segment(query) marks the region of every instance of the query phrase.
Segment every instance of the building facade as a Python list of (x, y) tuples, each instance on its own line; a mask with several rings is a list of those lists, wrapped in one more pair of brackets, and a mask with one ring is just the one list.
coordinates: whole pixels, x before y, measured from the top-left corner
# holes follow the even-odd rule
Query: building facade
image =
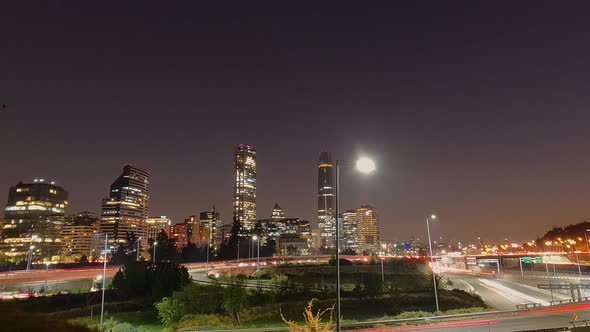
[(280, 220), (285, 218), (285, 214), (283, 210), (278, 204), (279, 203), (275, 203), (271, 213), (271, 220)]
[(357, 214), (357, 210), (348, 210), (342, 214), (341, 218), (342, 224), (342, 234), (341, 245), (343, 249), (350, 249), (358, 253), (359, 249), (359, 231)]
[(361, 205), (361, 207), (356, 210), (357, 214), (358, 230), (358, 240), (359, 248), (364, 251), (375, 252), (375, 253), (380, 251), (379, 225), (378, 222), (377, 209), (371, 205)]
[(61, 247), (61, 230), (65, 222), (65, 210), (68, 204), (68, 192), (63, 188), (54, 184), (54, 182), (47, 183), (42, 179), (35, 179), (33, 183), (24, 183), (20, 182), (14, 186), (10, 187), (4, 214), (4, 223), (0, 240), (0, 249), (4, 254), (17, 260), (26, 259), (30, 249), (33, 259), (50, 259), (59, 254)]
[(212, 248), (217, 249), (216, 238), (217, 238), (218, 228), (222, 226), (223, 222), (221, 221), (219, 213), (214, 206), (211, 210), (204, 211), (199, 214), (201, 233), (203, 239), (205, 243), (210, 245)]
[(170, 237), (172, 223), (171, 219), (165, 216), (160, 216), (158, 217), (150, 217), (146, 219), (147, 233), (147, 239), (157, 239), (157, 235), (162, 231), (164, 231)]
[(143, 248), (147, 248), (148, 239), (146, 219), (148, 218), (150, 194), (149, 193), (149, 172), (129, 165), (125, 165), (122, 173), (112, 184), (110, 188), (109, 197), (104, 198), (102, 202), (100, 228), (100, 232), (108, 235), (114, 245), (127, 242), (127, 238), (129, 234), (134, 233), (136, 237), (141, 238), (140, 242)]
[(88, 211), (83, 211), (70, 216), (66, 220), (66, 222), (61, 231), (61, 235), (62, 239), (61, 244), (61, 257), (67, 257), (76, 260), (85, 255), (89, 258), (99, 256), (99, 243), (97, 235), (99, 230), (100, 217), (96, 214)]
[(335, 215), (334, 208), (335, 198), (334, 175), (334, 166), (332, 162), (331, 155), (327, 152), (321, 152), (319, 157), (318, 176), (318, 225), (320, 230), (321, 246), (325, 248), (334, 248), (335, 244)]
[(256, 151), (251, 145), (241, 144), (235, 148), (234, 157), (234, 185), (233, 214), (234, 222), (239, 222), (242, 236), (248, 236), (254, 227), (256, 220)]
[(172, 230), (170, 238), (174, 239), (176, 244), (177, 249), (180, 249), (187, 246), (189, 242), (188, 225), (185, 223), (178, 223), (172, 226)]

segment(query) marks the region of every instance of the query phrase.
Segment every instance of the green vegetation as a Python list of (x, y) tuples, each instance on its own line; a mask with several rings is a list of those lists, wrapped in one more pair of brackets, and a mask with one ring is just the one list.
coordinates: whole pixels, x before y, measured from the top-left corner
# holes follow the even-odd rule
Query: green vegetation
[[(168, 331), (222, 328), (249, 328), (283, 326), (287, 320), (293, 330), (309, 328), (312, 317), (307, 314), (302, 317), (302, 308), (308, 308), (310, 299), (315, 299), (313, 305), (317, 308), (330, 309), (335, 303), (335, 266), (321, 265), (269, 267), (256, 273), (249, 279), (243, 276), (235, 277), (221, 277), (218, 284), (191, 284), (187, 269), (172, 263), (149, 264), (132, 262), (120, 270), (113, 279), (112, 288), (106, 291), (105, 326), (114, 331), (160, 332)], [(374, 261), (358, 264), (348, 264), (341, 267), (342, 294), (341, 311), (344, 322), (361, 321), (434, 315), (435, 307), (432, 286), (432, 275), (428, 273), (421, 261), (411, 260), (390, 260), (385, 263), (382, 276), (380, 262)], [(54, 326), (54, 321), (59, 319), (63, 331), (97, 331), (100, 308), (100, 292), (35, 298), (20, 301), (0, 302), (0, 308), (14, 315), (32, 313), (48, 323), (41, 326)], [(438, 279), (440, 307), (447, 312), (435, 314), (481, 311), (486, 306), (480, 298), (459, 290), (447, 290), (448, 282)]]
[[(181, 330), (185, 328), (230, 328), (239, 325), (243, 327), (261, 327), (280, 326), (285, 319), (297, 325), (306, 321), (301, 321), (301, 310), (311, 298), (317, 299), (315, 305), (322, 308), (329, 308), (334, 305), (335, 291), (334, 282), (335, 266), (323, 266), (291, 267), (269, 268), (252, 276), (264, 279), (265, 288), (245, 288), (245, 278), (222, 278), (224, 283), (230, 283), (227, 287), (216, 285), (199, 285), (191, 284), (167, 297), (156, 305), (161, 320), (169, 330)], [(435, 305), (432, 289), (432, 275), (426, 273), (421, 261), (392, 260), (384, 266), (384, 282), (382, 278), (380, 264), (346, 265), (341, 268), (342, 294), (341, 310), (344, 319), (353, 320), (377, 319), (383, 316), (394, 317), (398, 315), (417, 315), (413, 311), (422, 311), (422, 315), (433, 315)], [(474, 307), (478, 311), (486, 306), (480, 298), (460, 290), (450, 290), (442, 289), (446, 282), (438, 279), (440, 307), (444, 310), (463, 310)]]
[(113, 278), (112, 285), (116, 292), (126, 298), (149, 298), (154, 301), (158, 301), (163, 297), (170, 294), (172, 291), (179, 290), (190, 282), (190, 277), (186, 268), (172, 263), (159, 263), (155, 265), (146, 263), (133, 262), (118, 271)]

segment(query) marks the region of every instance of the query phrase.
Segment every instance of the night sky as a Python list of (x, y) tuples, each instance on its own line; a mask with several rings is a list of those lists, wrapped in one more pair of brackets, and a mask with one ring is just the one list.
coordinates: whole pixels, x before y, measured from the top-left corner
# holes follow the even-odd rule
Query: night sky
[(258, 218), (267, 218), (276, 200), (289, 216), (317, 220), (317, 158), (322, 149), (350, 162), (362, 154), (375, 158), (378, 170), (373, 176), (360, 175), (351, 168), (342, 171), (341, 206), (348, 209), (370, 202), (379, 209), (382, 239), (397, 240), (425, 236), (425, 215), (434, 212), (440, 217), (433, 229), (436, 239), (472, 241), (479, 235), (490, 242), (506, 238), (520, 242), (540, 236), (553, 225), (565, 225), (589, 219), (590, 181), (590, 5), (586, 2), (533, 2), (417, 1), (397, 2), (356, 2), (356, 7), (343, 2), (216, 2), (220, 7), (200, 7), (201, 2), (96, 2), (9, 2), (0, 6), (0, 102), (9, 105), (0, 115), (0, 205), (5, 205), (9, 185), (42, 177), (56, 181), (70, 192), (70, 213), (86, 210), (100, 212), (100, 202), (126, 162), (151, 171), (151, 215), (169, 215), (177, 222), (216, 203), (225, 221), (231, 221), (233, 147), (240, 142), (254, 145), (258, 153)]

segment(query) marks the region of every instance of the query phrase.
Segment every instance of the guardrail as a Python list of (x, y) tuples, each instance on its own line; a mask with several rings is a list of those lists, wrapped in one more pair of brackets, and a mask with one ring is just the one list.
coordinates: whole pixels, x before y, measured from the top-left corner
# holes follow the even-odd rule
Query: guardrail
[(530, 309), (532, 309), (541, 307), (543, 306), (539, 303), (527, 303), (525, 304), (517, 304), (516, 307), (517, 310)]
[(573, 303), (590, 301), (590, 297), (583, 297), (575, 299), (560, 300), (550, 301), (549, 303), (552, 305), (568, 304)]

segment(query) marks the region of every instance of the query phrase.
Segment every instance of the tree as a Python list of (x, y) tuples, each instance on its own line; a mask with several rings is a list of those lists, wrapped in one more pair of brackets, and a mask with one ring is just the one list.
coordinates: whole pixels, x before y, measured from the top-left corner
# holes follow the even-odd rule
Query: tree
[(242, 309), (246, 306), (247, 300), (247, 292), (242, 280), (238, 278), (234, 278), (230, 284), (225, 290), (225, 294), (224, 299), (223, 308), (234, 317), (235, 322), (240, 325), (240, 318), (239, 314)]
[(113, 278), (112, 283), (113, 288), (120, 294), (126, 298), (143, 297), (150, 297), (154, 300), (158, 300), (170, 294), (174, 291), (180, 289), (190, 282), (190, 276), (186, 267), (171, 263), (167, 263), (151, 264), (138, 262), (134, 262), (125, 266), (118, 271)]
[(137, 244), (139, 240), (133, 232), (127, 232), (125, 242), (119, 244), (116, 250), (113, 254), (111, 258), (111, 263), (118, 265), (125, 265), (130, 263), (136, 261), (137, 253)]
[[(174, 240), (169, 238), (165, 231), (161, 230), (158, 234), (156, 239), (157, 243), (155, 246), (155, 250), (156, 262), (180, 263), (181, 259)], [(154, 239), (149, 239), (150, 245), (149, 252), (152, 256), (154, 252)]]
[(231, 229), (229, 238), (225, 239), (221, 245), (219, 251), (219, 255), (218, 255), (221, 260), (236, 259), (240, 242), (241, 225), (238, 220), (234, 220), (233, 224)]

